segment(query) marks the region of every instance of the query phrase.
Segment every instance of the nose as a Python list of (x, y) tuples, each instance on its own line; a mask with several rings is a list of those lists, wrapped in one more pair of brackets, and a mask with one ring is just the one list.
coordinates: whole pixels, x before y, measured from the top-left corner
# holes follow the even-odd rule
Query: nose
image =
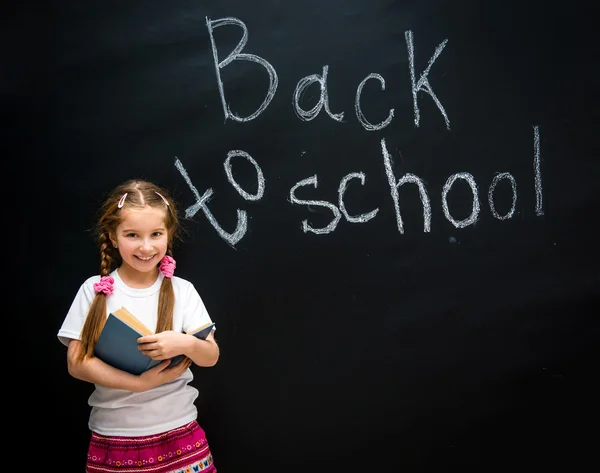
[(143, 251), (151, 251), (153, 248), (152, 241), (151, 243), (150, 239), (143, 239), (141, 243), (140, 248)]

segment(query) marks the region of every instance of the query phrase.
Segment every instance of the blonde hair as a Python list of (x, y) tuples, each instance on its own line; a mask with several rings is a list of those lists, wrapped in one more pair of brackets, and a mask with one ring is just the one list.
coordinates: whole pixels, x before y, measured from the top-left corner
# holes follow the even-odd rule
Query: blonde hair
[[(165, 190), (148, 181), (134, 179), (123, 183), (114, 189), (101, 206), (95, 229), (101, 257), (100, 266), (100, 276), (106, 276), (122, 262), (119, 252), (111, 243), (111, 239), (122, 219), (122, 210), (143, 208), (147, 206), (154, 208), (159, 208), (165, 210), (165, 225), (168, 237), (167, 255), (173, 256), (172, 251), (174, 239), (179, 235), (180, 226), (176, 207), (173, 200)], [(78, 355), (78, 360), (93, 356), (94, 348), (106, 321), (106, 295), (101, 292), (96, 294), (90, 306), (81, 334), (82, 347)], [(162, 282), (159, 295), (157, 325), (155, 331), (156, 333), (172, 329), (172, 323), (175, 298), (171, 279), (165, 277)]]

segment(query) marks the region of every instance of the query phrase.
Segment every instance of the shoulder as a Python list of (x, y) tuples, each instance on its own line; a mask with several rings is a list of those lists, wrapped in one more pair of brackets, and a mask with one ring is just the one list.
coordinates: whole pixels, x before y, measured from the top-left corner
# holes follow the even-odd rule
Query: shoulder
[(186, 279), (177, 276), (173, 276), (172, 281), (173, 287), (177, 297), (186, 298), (186, 299), (199, 297), (199, 294), (193, 283)]
[(95, 296), (94, 284), (100, 280), (100, 275), (96, 275), (87, 278), (79, 287), (79, 288), (72, 303), (72, 307), (78, 307), (82, 311), (92, 302)]
[(90, 285), (90, 286), (100, 281), (100, 275), (89, 276), (84, 282), (83, 285)]
[(87, 278), (81, 285), (81, 290), (85, 290), (86, 291), (90, 290), (93, 291), (93, 285), (98, 282), (100, 281), (100, 275), (95, 275)]
[[(93, 288), (94, 284), (99, 282), (101, 278), (101, 275), (97, 274), (89, 277), (83, 282), (82, 287), (88, 287)], [(116, 269), (109, 273), (109, 276), (115, 277), (116, 273)]]
[[(81, 284), (79, 292), (84, 293), (92, 297), (95, 296), (94, 284), (98, 283), (101, 279), (101, 275), (97, 274), (99, 275), (94, 275), (89, 277)], [(110, 275), (113, 276), (112, 272)]]
[(174, 287), (182, 288), (186, 288), (193, 287), (193, 284), (189, 281), (183, 278), (177, 276), (173, 276), (171, 279)]

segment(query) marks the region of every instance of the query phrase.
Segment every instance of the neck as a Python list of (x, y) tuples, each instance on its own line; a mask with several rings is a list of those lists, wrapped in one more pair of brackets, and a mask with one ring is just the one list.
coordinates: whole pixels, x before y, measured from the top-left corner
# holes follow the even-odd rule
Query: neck
[(159, 274), (159, 268), (149, 272), (141, 272), (133, 270), (125, 265), (121, 265), (118, 269), (119, 276), (124, 284), (132, 288), (143, 289), (152, 286), (156, 281)]

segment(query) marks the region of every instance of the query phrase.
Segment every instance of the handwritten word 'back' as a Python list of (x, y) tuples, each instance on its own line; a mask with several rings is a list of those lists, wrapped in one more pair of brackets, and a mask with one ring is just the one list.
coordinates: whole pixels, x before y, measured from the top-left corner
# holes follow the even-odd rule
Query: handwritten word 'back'
[[(239, 122), (247, 122), (256, 118), (267, 108), (274, 97), (278, 86), (278, 76), (274, 67), (265, 59), (259, 56), (243, 52), (248, 40), (248, 31), (246, 26), (241, 20), (231, 17), (215, 20), (205, 19), (210, 37), (219, 93), (222, 104), (225, 120), (229, 119)], [(246, 61), (258, 64), (267, 71), (269, 78), (269, 85), (263, 101), (255, 111), (246, 117), (240, 117), (232, 111), (226, 100), (222, 77), (222, 70), (234, 61)], [(304, 121), (313, 120), (323, 109), (334, 120), (340, 122), (344, 120), (344, 112), (335, 113), (331, 111), (329, 102), (327, 81), (329, 70), (329, 65), (324, 65), (320, 74), (312, 74), (299, 80), (294, 91), (292, 105), (297, 116)], [(420, 111), (418, 101), (418, 92), (424, 92), (430, 96), (443, 116), (447, 129), (450, 130), (450, 121), (442, 104), (436, 95), (428, 79), (429, 71), (447, 43), (447, 39), (438, 45), (426, 68), (417, 79), (414, 63), (415, 58), (413, 33), (409, 30), (405, 32), (414, 112), (414, 123), (417, 128), (420, 123)], [(371, 123), (365, 116), (361, 108), (361, 97), (364, 86), (370, 80), (376, 80), (380, 83), (381, 91), (385, 90), (386, 84), (385, 79), (377, 73), (370, 73), (358, 85), (355, 98), (355, 115), (365, 130), (372, 131), (380, 130), (388, 126), (394, 118), (394, 108), (390, 109), (387, 118), (375, 124)], [(214, 33), (214, 29), (230, 25), (239, 26), (242, 30), (242, 37), (236, 47), (224, 59), (220, 60)], [(306, 89), (313, 84), (318, 84), (320, 88), (319, 102), (309, 110), (304, 110), (300, 104), (301, 97)]]

